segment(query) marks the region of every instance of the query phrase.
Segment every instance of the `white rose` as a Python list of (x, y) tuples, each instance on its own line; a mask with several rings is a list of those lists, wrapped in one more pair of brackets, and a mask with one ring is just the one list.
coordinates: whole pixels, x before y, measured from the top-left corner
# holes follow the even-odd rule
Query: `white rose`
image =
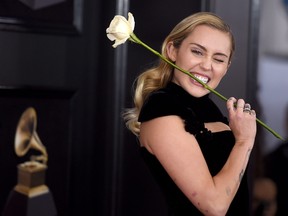
[(115, 49), (118, 45), (125, 43), (127, 39), (129, 39), (130, 36), (133, 32), (135, 25), (134, 17), (133, 17), (132, 13), (129, 12), (128, 15), (128, 21), (125, 17), (118, 15), (117, 14), (111, 22), (109, 26), (106, 30), (107, 36), (111, 41), (114, 41), (115, 39), (115, 43), (112, 45)]

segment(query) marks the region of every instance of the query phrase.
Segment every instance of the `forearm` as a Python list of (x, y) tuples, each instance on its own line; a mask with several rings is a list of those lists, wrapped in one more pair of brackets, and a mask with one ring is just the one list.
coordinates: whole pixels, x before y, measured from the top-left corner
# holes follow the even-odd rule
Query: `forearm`
[(236, 142), (231, 152), (227, 161), (224, 166), (221, 170), (217, 175), (213, 177), (214, 185), (217, 198), (216, 197), (214, 205), (223, 206), (224, 209), (227, 208), (227, 211), (239, 187), (248, 163), (253, 146), (253, 141), (248, 141), (245, 143), (240, 142)]

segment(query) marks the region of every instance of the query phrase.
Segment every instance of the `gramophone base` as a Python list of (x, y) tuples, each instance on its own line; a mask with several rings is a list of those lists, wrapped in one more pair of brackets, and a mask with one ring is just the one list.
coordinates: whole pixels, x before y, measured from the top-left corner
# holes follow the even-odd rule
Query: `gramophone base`
[(49, 191), (46, 193), (41, 194), (37, 196), (29, 197), (25, 195), (14, 190), (10, 192), (8, 200), (3, 213), (3, 216), (56, 216), (57, 212), (53, 201), (52, 195)]

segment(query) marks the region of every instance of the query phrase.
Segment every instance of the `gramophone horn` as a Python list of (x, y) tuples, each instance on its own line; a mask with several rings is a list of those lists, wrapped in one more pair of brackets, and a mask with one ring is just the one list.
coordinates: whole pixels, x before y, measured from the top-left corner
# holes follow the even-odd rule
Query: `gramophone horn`
[(40, 151), (43, 155), (41, 157), (45, 164), (46, 163), (48, 159), (48, 157), (45, 146), (42, 143), (38, 136), (37, 131), (36, 133), (37, 119), (35, 108), (29, 107), (23, 113), (18, 123), (16, 132), (15, 141), (15, 151), (18, 156), (23, 156), (27, 153), (30, 148), (33, 149)]

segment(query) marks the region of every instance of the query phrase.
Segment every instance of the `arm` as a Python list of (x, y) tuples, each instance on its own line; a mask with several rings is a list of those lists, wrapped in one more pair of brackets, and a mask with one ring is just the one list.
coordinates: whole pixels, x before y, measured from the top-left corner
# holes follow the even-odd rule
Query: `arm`
[(215, 176), (211, 176), (200, 148), (194, 136), (184, 130), (184, 124), (182, 119), (177, 116), (168, 116), (154, 119), (141, 124), (140, 138), (141, 144), (145, 146), (150, 152), (156, 156), (171, 177), (177, 185), (195, 206), (202, 212), (207, 215), (224, 215), (227, 211), (238, 189), (243, 174), (246, 168), (249, 157), (253, 144), (256, 131), (256, 125), (255, 116), (243, 113), (243, 109), (234, 110), (233, 106), (233, 100), (226, 102), (229, 110), (230, 126), (236, 138), (236, 142), (226, 163), (220, 172)]

